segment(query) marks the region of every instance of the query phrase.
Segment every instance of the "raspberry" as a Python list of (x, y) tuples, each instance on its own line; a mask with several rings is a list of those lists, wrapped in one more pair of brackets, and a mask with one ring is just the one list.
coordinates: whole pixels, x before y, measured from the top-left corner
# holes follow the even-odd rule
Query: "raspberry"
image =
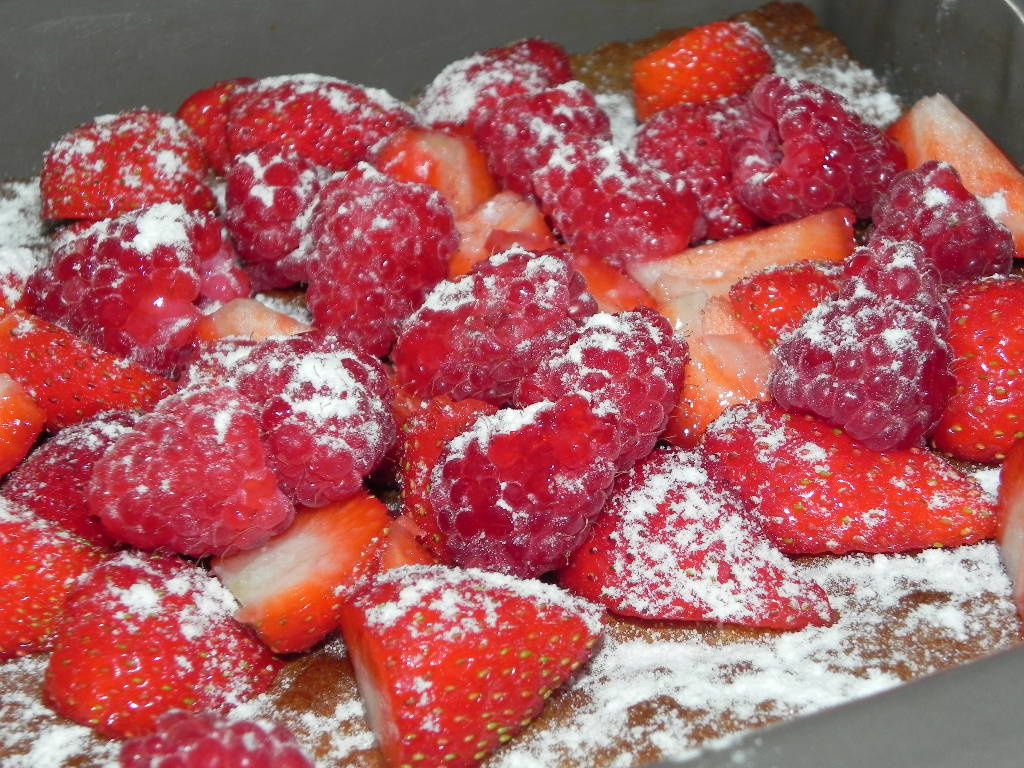
[(500, 406), (509, 401), (519, 380), (553, 352), (575, 328), (579, 320), (596, 312), (596, 303), (586, 291), (584, 279), (561, 258), (553, 255), (540, 256), (516, 247), (479, 264), (472, 273), (454, 281), (442, 281), (427, 297), (422, 306), (405, 322), (392, 354), (399, 383), (424, 399), (447, 393), (456, 401), (470, 396)]
[(307, 265), (309, 287), (306, 298), (316, 325), (337, 334), (349, 342), (379, 356), (387, 355), (394, 343), (399, 324), (419, 306), (429, 290), (447, 275), (448, 256), (457, 248), (459, 240), (452, 212), (439, 193), (424, 185), (397, 181), (364, 164), (324, 187), (313, 219)]
[(897, 144), (851, 111), (841, 96), (810, 82), (766, 76), (751, 91), (747, 115), (740, 121), (732, 147), (735, 191), (739, 201), (765, 221), (777, 222), (795, 219), (836, 206), (849, 206), (861, 218), (868, 218), (876, 199), (887, 187), (895, 175), (906, 167), (905, 156)]
[(875, 451), (915, 444), (935, 426), (955, 383), (950, 372), (947, 310), (934, 272), (929, 270), (921, 247), (909, 242), (875, 241), (852, 258), (860, 270), (845, 282), (836, 297), (819, 305), (807, 315), (802, 324), (773, 350), (780, 364), (770, 379), (770, 393), (784, 409), (814, 413)]
[(641, 125), (635, 139), (637, 159), (662, 171), (672, 178), (682, 181), (696, 197), (698, 205), (707, 223), (707, 237), (715, 241), (754, 230), (758, 224), (758, 218), (737, 200), (732, 185), (733, 171), (729, 147), (732, 136), (731, 127), (738, 118), (745, 99), (733, 98), (704, 104), (683, 104), (663, 110)]
[(196, 218), (196, 225), (190, 233), (196, 253), (197, 265), (200, 275), (200, 295), (198, 301), (199, 306), (205, 308), (226, 303), (238, 298), (248, 298), (252, 292), (252, 285), (249, 276), (239, 263), (237, 253), (225, 228), (214, 217), (203, 217), (202, 219)]
[[(288, 147), (272, 144), (237, 157), (227, 173), (225, 220), (240, 254), (245, 261), (268, 267), (278, 264), (297, 248), (320, 186), (315, 166)], [(305, 274), (296, 274), (291, 281), (284, 277), (276, 284), (264, 287), (282, 287), (305, 280)]]
[(283, 726), (265, 721), (230, 721), (226, 718), (210, 712), (193, 714), (182, 711), (172, 711), (162, 716), (157, 722), (157, 731), (151, 735), (124, 742), (119, 759), (122, 768), (169, 768), (172, 764), (178, 768), (210, 768), (216, 765), (243, 765), (249, 768), (313, 768), (313, 764), (301, 751), (293, 734)]
[(190, 214), (180, 205), (162, 204), (101, 222), (65, 239), (56, 247), (49, 265), (33, 274), (26, 289), (25, 308), (79, 335), (100, 348), (136, 362), (156, 372), (169, 373), (174, 369), (183, 348), (191, 342), (200, 312), (193, 303), (201, 296), (200, 257), (210, 255), (211, 244), (221, 242), (220, 224), (213, 217), (203, 214)]
[(990, 217), (976, 197), (964, 187), (956, 170), (948, 164), (931, 161), (896, 177), (886, 193), (875, 203), (873, 215), (874, 230), (871, 236), (918, 242), (924, 249), (926, 256), (936, 265), (944, 282), (954, 284), (978, 277), (1009, 273), (1015, 253), (1014, 241), (1009, 231)]
[(507, 409), (479, 418), (471, 428), (451, 442), (436, 464), (430, 496), (448, 555), (457, 565), (494, 570), (524, 578), (536, 576), (565, 565), (609, 494), (621, 446), (615, 426), (595, 413), (586, 399), (574, 395), (554, 403), (545, 401), (520, 410)]
[(667, 424), (669, 415), (679, 396), (687, 350), (685, 342), (673, 334), (669, 321), (653, 310), (643, 309), (614, 315), (599, 313), (588, 318), (565, 346), (546, 359), (519, 383), (515, 401), (520, 408), (546, 400), (552, 401), (575, 394), (583, 396), (598, 412), (611, 418), (618, 428), (624, 451), (617, 461), (618, 469), (627, 469), (650, 452)]
[(334, 78), (308, 74), (265, 78), (233, 90), (228, 99), (227, 141), (231, 154), (236, 156), (276, 142), (290, 146), (300, 155), (316, 165), (336, 171), (346, 170), (367, 156), (370, 148), (413, 120), (409, 109), (382, 90), (366, 88)]
[(106, 412), (62, 430), (40, 446), (17, 468), (7, 477), (3, 492), (4, 497), (25, 507), (40, 517), (51, 521), (99, 546), (111, 546), (114, 541), (90, 510), (88, 502), (88, 486), (95, 464), (118, 438), (130, 431), (136, 420), (134, 415), (124, 412)]
[(180, 380), (181, 387), (208, 387), (226, 384), (234, 386), (243, 368), (248, 362), (253, 352), (260, 347), (260, 342), (246, 338), (223, 338), (210, 343), (196, 345), (183, 369)]
[(257, 412), (229, 387), (204, 390), (187, 390), (162, 401), (153, 412), (142, 417), (132, 431), (120, 437), (95, 465), (89, 489), (89, 506), (115, 538), (143, 549), (164, 549), (196, 557), (255, 548), (289, 525), (295, 512), (282, 494), (267, 464)]
[(683, 184), (671, 182), (659, 171), (636, 163), (609, 142), (579, 141), (560, 146), (546, 165), (533, 174), (534, 191), (542, 209), (551, 219), (571, 249), (603, 258), (620, 267), (633, 261), (663, 258), (686, 249), (690, 242), (704, 237), (705, 225), (694, 197)]
[(298, 504), (315, 508), (350, 497), (362, 487), (362, 482), (380, 462), (395, 437), (396, 428), (390, 406), (394, 396), (384, 368), (377, 360), (346, 346), (335, 337), (314, 331), (298, 336), (263, 342), (237, 374), (239, 391), (256, 404), (271, 466), (284, 492)]
[(417, 106), (417, 112), (422, 122), (428, 125), (461, 125), (468, 122), (476, 122), (504, 100), (515, 95), (533, 93), (569, 80), (573, 76), (568, 54), (559, 45), (541, 40), (525, 40), (506, 46), (492, 49), (455, 61), (444, 68), (426, 88)]
[(535, 93), (519, 94), (502, 100), (472, 126), (474, 136), (487, 157), (490, 169), (505, 188), (525, 196), (533, 194), (532, 173), (546, 165), (557, 148), (564, 143), (587, 139), (611, 141), (610, 119), (597, 103), (592, 93), (579, 81), (570, 81)]

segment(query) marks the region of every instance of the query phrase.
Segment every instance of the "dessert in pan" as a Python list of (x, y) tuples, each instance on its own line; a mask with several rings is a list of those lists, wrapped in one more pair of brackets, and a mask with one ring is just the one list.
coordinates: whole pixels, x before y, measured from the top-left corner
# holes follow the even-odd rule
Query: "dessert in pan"
[(187, 98), (174, 117), (142, 108), (98, 118), (55, 139), (37, 181), (5, 183), (0, 208), (0, 420), (2, 424), (0, 750), (10, 766), (213, 765), (217, 754), (278, 766), (623, 766), (682, 759), (731, 735), (825, 708), (1012, 646), (1021, 633), (1013, 588), (1019, 567), (1018, 332), (1012, 320), (1024, 283), (1010, 272), (1024, 235), (1024, 177), (945, 95), (901, 103), (800, 5), (773, 4), (734, 19), (570, 57), (550, 41), (524, 40), (458, 60), (436, 76), (411, 107), (378, 90), (316, 74), (222, 81)]

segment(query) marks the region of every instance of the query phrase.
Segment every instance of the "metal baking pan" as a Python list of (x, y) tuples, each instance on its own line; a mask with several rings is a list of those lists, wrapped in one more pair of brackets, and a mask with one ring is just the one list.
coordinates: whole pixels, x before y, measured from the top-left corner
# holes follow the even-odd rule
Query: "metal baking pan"
[[(407, 98), (450, 61), (476, 50), (526, 36), (546, 36), (580, 52), (610, 40), (642, 37), (662, 28), (712, 21), (759, 4), (755, 0), (433, 0), (424, 3), (405, 0), (164, 0), (0, 0), (0, 179), (37, 174), (42, 153), (55, 136), (95, 115), (142, 105), (171, 110), (193, 90), (225, 77), (316, 71), (386, 88)], [(1018, 649), (814, 716), (759, 731), (679, 766), (767, 768), (961, 768), (972, 765), (1003, 768), (1024, 766), (1024, 713), (1020, 693), (1024, 672), (1024, 649)], [(949, 94), (1020, 163), (1024, 156), (1024, 13), (1014, 0), (806, 0), (824, 22), (846, 42), (858, 59), (887, 76), (894, 90), (909, 97), (942, 91)]]

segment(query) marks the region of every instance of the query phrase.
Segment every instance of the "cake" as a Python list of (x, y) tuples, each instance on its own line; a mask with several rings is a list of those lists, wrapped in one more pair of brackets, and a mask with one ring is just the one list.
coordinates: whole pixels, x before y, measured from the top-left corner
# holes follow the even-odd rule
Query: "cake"
[[(747, 629), (710, 623), (678, 624), (604, 616), (604, 641), (586, 668), (550, 699), (540, 717), (483, 763), (490, 768), (544, 766), (623, 766), (684, 759), (732, 735), (859, 698), (1014, 645), (1020, 640), (1020, 626), (1008, 579), (995, 543), (983, 543), (897, 555), (854, 554), (796, 558), (796, 571), (824, 588), (839, 619), (832, 625), (787, 632)], [(386, 766), (375, 744), (343, 640), (334, 636), (312, 652), (290, 658), (271, 691), (232, 708), (231, 717), (272, 719), (289, 727), (319, 766)], [(0, 675), (0, 750), (9, 766), (116, 766), (119, 745), (54, 714), (43, 702), (41, 692), (47, 657), (31, 655), (4, 663)], [(775, 3), (737, 17), (761, 31), (782, 74), (809, 79), (841, 93), (867, 122), (884, 127), (901, 115), (901, 104), (870, 71), (860, 67), (804, 6)], [(628, 144), (635, 129), (627, 76), (634, 61), (677, 37), (681, 30), (670, 30), (640, 42), (611, 44), (572, 59), (574, 72), (610, 115), (616, 141)], [(25, 274), (40, 266), (47, 253), (38, 188), (34, 182), (5, 182), (0, 201), (0, 261)], [(268, 306), (308, 324), (310, 318), (300, 294), (268, 290), (257, 297)], [(967, 467), (993, 496), (998, 484), (998, 469)]]

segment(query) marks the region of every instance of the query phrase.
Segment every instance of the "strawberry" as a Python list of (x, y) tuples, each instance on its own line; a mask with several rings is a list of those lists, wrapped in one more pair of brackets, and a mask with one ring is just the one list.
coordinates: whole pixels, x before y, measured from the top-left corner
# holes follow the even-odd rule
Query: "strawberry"
[(996, 536), (999, 543), (1003, 561), (1012, 583), (1013, 597), (1018, 614), (1024, 617), (1024, 444), (1016, 443), (1008, 452), (1001, 471), (999, 492), (996, 510), (997, 518), (997, 527)]
[(823, 589), (800, 579), (791, 563), (769, 544), (735, 499), (708, 479), (701, 454), (670, 449), (655, 451), (618, 479), (613, 495), (586, 540), (559, 575), (559, 583), (575, 593), (604, 605), (615, 614), (656, 620), (707, 621), (773, 629), (799, 629), (808, 625), (828, 625), (834, 617)]
[(215, 560), (213, 570), (241, 605), (235, 617), (254, 628), (269, 648), (278, 653), (292, 653), (306, 650), (324, 638), (337, 627), (341, 608), (340, 593), (343, 588), (353, 585), (372, 568), (390, 522), (387, 510), (381, 502), (364, 490), (349, 499), (313, 510), (301, 511), (289, 529), (258, 549)]
[[(555, 247), (556, 243), (541, 211), (533, 202), (511, 191), (503, 191), (493, 196), (467, 215), (463, 215), (455, 221), (460, 238), (458, 249), (450, 256), (448, 273), (450, 280), (469, 273), (474, 265), (517, 244), (527, 249), (539, 252)], [(500, 234), (505, 235), (499, 240), (491, 239)]]
[(585, 253), (571, 254), (572, 267), (583, 276), (589, 293), (594, 297), (600, 311), (611, 313), (636, 310), (642, 307), (657, 309), (655, 301), (645, 289), (625, 272), (602, 259)]
[(120, 359), (37, 317), (21, 311), (15, 311), (0, 317), (0, 372), (17, 380), (46, 413), (46, 422), (50, 429), (58, 429), (87, 419), (104, 410), (147, 410), (174, 390), (173, 383), (134, 364)]
[(372, 162), (381, 171), (401, 181), (425, 184), (440, 192), (456, 217), (466, 216), (498, 192), (498, 185), (488, 169), (486, 158), (470, 137), (440, 131), (408, 127), (395, 132), (375, 153)]
[(711, 244), (694, 247), (662, 260), (630, 263), (628, 273), (653, 296), (681, 329), (693, 329), (699, 321), (699, 312), (707, 297), (725, 295), (733, 285), (741, 279), (769, 268), (806, 260), (829, 262), (841, 262), (852, 252), (855, 246), (853, 225), (856, 217), (848, 209), (837, 208), (792, 222), (778, 225)]
[(69, 595), (57, 633), (45, 683), (45, 696), (56, 712), (109, 738), (128, 738), (152, 732), (159, 717), (172, 709), (221, 711), (269, 690), (281, 664), (250, 632), (231, 617), (237, 603), (215, 578), (198, 566), (176, 558), (123, 552), (92, 570)]
[(106, 555), (103, 551), (55, 524), (37, 517), (25, 508), (0, 498), (0, 602), (5, 607), (0, 613), (0, 660), (46, 650), (51, 646), (56, 627), (63, 613), (64, 600), (78, 578), (99, 564)]
[(797, 328), (805, 315), (839, 288), (839, 270), (831, 265), (814, 262), (800, 262), (790, 265), (772, 268), (740, 280), (729, 289), (729, 298), (736, 316), (767, 349), (772, 349), (781, 336)]
[(593, 606), (548, 585), (478, 571), (419, 566), (389, 571), (357, 593), (342, 611), (342, 629), (371, 723), (388, 764), (399, 766), (419, 764), (467, 768), (477, 765), (500, 744), (507, 742), (543, 709), (544, 703), (592, 654), (602, 629)]
[(380, 556), (379, 569), (385, 571), (405, 566), (444, 564), (442, 560), (433, 554), (420, 543), (424, 537), (423, 533), (407, 516), (402, 515), (392, 521), (388, 531), (387, 538), (383, 545)]
[(638, 117), (642, 120), (675, 104), (708, 102), (748, 92), (760, 78), (774, 71), (774, 62), (760, 33), (748, 24), (726, 21), (713, 23), (693, 29), (636, 62), (633, 68), (633, 83)]
[(919, 448), (873, 451), (865, 449), (843, 432), (812, 417), (788, 414), (769, 402), (732, 409), (709, 429), (704, 441), (710, 475), (732, 488), (759, 522), (768, 538), (787, 555), (854, 552), (889, 553), (974, 543), (992, 537), (995, 532), (995, 509), (979, 486), (935, 454)]
[(1024, 382), (1020, 373), (1024, 366), (1024, 325), (1020, 321), (1020, 308), (1024, 302), (1024, 279), (1016, 276), (975, 281), (961, 286), (950, 295), (950, 343), (956, 387), (947, 404), (932, 438), (938, 449), (966, 461), (993, 462), (1002, 460), (1012, 445), (1024, 436)]
[(956, 169), (964, 186), (981, 199), (990, 215), (1012, 233), (1018, 257), (1024, 256), (1024, 176), (1014, 163), (964, 114), (944, 95), (938, 94), (920, 100), (889, 129), (889, 135), (899, 143), (906, 154), (908, 167), (915, 168), (931, 160), (948, 163)]
[(77, 219), (98, 220), (118, 216), (138, 208), (169, 202), (180, 203), (189, 209), (211, 210), (215, 205), (213, 194), (205, 182), (208, 166), (199, 142), (183, 122), (169, 115), (142, 109), (100, 117), (62, 136), (45, 154), (41, 179), (44, 218), (52, 220)]
[(5, 374), (0, 374), (0, 478), (19, 465), (31, 449), (44, 428), (46, 415), (18, 381)]
[(443, 540), (429, 496), (432, 471), (448, 444), (465, 431), (482, 415), (493, 415), (498, 409), (494, 406), (471, 397), (456, 402), (444, 394), (428, 401), (410, 417), (403, 427), (400, 466), (400, 480), (403, 492), (403, 513), (418, 530), (417, 540), (429, 551), (445, 563), (451, 562), (443, 547)]
[(196, 325), (196, 340), (201, 343), (209, 343), (224, 339), (246, 339), (256, 341), (261, 341), (271, 338), (289, 336), (310, 330), (310, 326), (290, 316), (270, 308), (256, 299), (244, 298), (237, 298), (201, 318)]
[(227, 121), (227, 105), (230, 94), (239, 87), (253, 83), (252, 78), (238, 78), (218, 82), (189, 96), (177, 110), (176, 116), (188, 126), (199, 141), (213, 171), (220, 175), (224, 175), (232, 160), (232, 156), (228, 148), (226, 131)]

